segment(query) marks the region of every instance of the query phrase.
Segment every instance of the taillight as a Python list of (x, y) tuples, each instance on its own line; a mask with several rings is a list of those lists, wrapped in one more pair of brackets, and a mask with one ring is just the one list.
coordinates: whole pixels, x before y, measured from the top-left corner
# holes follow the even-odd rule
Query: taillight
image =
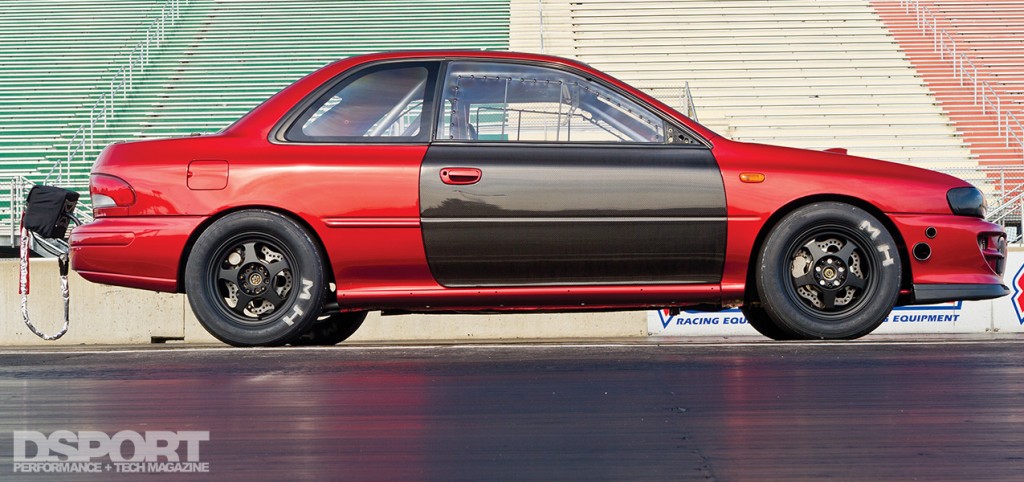
[(102, 174), (92, 174), (90, 178), (90, 193), (92, 201), (94, 217), (113, 216), (124, 216), (128, 214), (128, 208), (136, 202), (135, 193), (132, 187), (126, 182), (118, 177)]

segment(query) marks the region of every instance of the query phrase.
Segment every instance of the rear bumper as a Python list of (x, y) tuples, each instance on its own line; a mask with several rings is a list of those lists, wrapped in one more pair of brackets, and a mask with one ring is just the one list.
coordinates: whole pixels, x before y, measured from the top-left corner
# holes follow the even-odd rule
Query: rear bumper
[(205, 218), (194, 216), (154, 216), (150, 217), (113, 217), (101, 218), (74, 229), (71, 236), (71, 267), (87, 280), (106, 284), (166, 292), (178, 292), (179, 269), (183, 253), (190, 235)]

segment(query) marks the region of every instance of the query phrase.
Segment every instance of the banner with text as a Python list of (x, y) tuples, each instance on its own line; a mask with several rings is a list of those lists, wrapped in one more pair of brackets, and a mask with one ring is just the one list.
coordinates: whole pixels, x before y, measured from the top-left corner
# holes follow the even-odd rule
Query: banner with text
[[(906, 333), (974, 333), (997, 332), (1024, 332), (1024, 252), (1009, 252), (1005, 280), (1011, 291), (1009, 296), (992, 300), (955, 302), (931, 305), (897, 307), (889, 314), (884, 322), (874, 333), (883, 334)], [(760, 335), (748, 324), (740, 309), (731, 309), (712, 313), (684, 311), (673, 316), (668, 310), (648, 311), (648, 333), (653, 336), (715, 336)]]

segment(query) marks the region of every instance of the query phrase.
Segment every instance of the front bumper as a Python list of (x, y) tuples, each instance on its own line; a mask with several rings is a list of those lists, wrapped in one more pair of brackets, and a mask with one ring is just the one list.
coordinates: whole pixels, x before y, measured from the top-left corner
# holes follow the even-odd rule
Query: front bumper
[(207, 218), (196, 216), (155, 216), (151, 217), (105, 217), (75, 228), (71, 235), (71, 267), (87, 280), (106, 284), (166, 292), (179, 292), (179, 272), (182, 256), (190, 235)]
[(945, 284), (943, 285), (915, 285), (913, 289), (914, 304), (931, 304), (956, 300), (982, 300), (996, 298), (1007, 295), (1010, 291), (1006, 285), (984, 284)]
[(957, 300), (976, 300), (996, 298), (1008, 294), (1009, 290), (1003, 281), (1007, 248), (1004, 232), (1000, 226), (977, 218), (951, 215), (891, 215), (890, 219), (895, 223), (906, 246), (904, 254), (907, 260), (905, 267), (909, 267), (912, 298), (901, 300), (901, 304), (929, 304)]

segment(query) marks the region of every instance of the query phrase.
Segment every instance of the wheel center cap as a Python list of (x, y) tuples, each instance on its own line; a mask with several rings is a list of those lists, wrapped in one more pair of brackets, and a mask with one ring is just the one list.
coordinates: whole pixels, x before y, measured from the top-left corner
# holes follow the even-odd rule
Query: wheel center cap
[(839, 289), (845, 282), (847, 272), (847, 268), (844, 262), (840, 259), (834, 256), (829, 256), (819, 260), (814, 269), (814, 276), (818, 285), (824, 288), (833, 289)]
[(238, 274), (238, 280), (240, 288), (246, 293), (250, 295), (258, 295), (263, 293), (268, 287), (270, 280), (270, 274), (265, 267), (257, 263), (253, 263), (244, 267)]

